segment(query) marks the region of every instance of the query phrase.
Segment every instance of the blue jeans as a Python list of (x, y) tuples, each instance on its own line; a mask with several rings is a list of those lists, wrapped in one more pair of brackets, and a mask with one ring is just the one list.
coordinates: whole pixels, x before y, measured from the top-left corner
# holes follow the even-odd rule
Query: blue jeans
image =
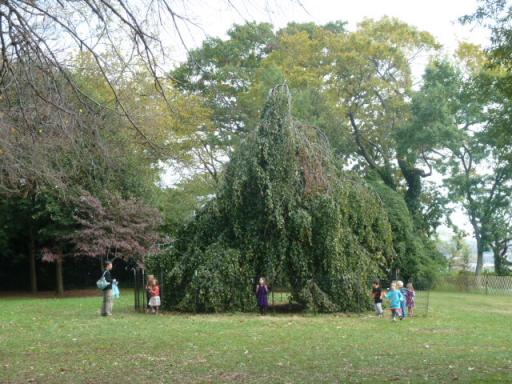
[(401, 302), (401, 317), (404, 318), (407, 316), (406, 304), (405, 301), (403, 302)]

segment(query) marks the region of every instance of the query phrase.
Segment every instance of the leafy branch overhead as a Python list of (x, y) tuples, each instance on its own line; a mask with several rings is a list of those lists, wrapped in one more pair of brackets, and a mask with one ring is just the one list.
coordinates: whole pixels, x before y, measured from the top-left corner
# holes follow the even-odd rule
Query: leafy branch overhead
[(159, 211), (133, 199), (126, 200), (116, 196), (111, 197), (107, 206), (103, 205), (101, 201), (88, 193), (84, 193), (77, 200), (74, 218), (77, 224), (76, 230), (68, 237), (73, 246), (73, 251), (76, 255), (111, 258), (136, 259), (139, 263), (143, 263), (145, 257), (151, 253), (156, 253), (158, 243), (160, 239), (159, 230), (161, 223), (161, 217)]

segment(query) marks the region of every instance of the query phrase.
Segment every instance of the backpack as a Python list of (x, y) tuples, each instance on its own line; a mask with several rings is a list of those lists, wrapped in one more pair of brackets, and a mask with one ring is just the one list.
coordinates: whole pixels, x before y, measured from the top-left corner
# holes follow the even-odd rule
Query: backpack
[(118, 287), (117, 283), (113, 282), (112, 285), (113, 296), (116, 298), (119, 298), (120, 296), (120, 291)]
[(96, 283), (97, 287), (101, 290), (104, 290), (110, 283), (106, 281), (105, 276), (106, 270), (105, 272), (103, 272), (102, 276), (99, 280), (98, 279)]

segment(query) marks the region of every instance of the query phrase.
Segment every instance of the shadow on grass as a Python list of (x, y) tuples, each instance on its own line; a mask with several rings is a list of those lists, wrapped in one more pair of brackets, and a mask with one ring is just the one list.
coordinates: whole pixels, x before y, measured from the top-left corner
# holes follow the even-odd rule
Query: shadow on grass
[(270, 313), (283, 313), (287, 314), (292, 313), (304, 313), (305, 309), (304, 306), (297, 303), (283, 303), (279, 304), (276, 304), (269, 306), (268, 311)]
[(27, 291), (0, 291), (0, 298), (28, 298), (32, 299), (43, 298), (41, 299), (50, 298), (67, 298), (90, 297), (101, 296), (101, 292), (97, 289), (86, 289), (66, 290), (63, 295), (59, 295), (54, 291), (42, 291), (34, 293)]

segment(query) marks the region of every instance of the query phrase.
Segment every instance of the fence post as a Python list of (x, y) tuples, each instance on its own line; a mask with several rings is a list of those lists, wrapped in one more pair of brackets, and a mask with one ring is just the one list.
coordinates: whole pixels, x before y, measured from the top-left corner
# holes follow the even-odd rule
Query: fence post
[(488, 294), (488, 277), (489, 276), (485, 275), (485, 290), (487, 296)]
[(160, 264), (159, 265), (160, 274), (159, 272), (160, 281), (159, 279), (160, 291), (160, 297), (162, 302), (163, 302), (164, 292), (164, 285), (163, 270)]
[(429, 307), (429, 302), (430, 290), (430, 286), (429, 284), (429, 288), (426, 292), (427, 296), (426, 305), (426, 310), (425, 317), (428, 317)]
[(134, 282), (134, 309), (136, 312), (139, 306), (138, 289), (138, 285), (136, 268), (133, 268)]

